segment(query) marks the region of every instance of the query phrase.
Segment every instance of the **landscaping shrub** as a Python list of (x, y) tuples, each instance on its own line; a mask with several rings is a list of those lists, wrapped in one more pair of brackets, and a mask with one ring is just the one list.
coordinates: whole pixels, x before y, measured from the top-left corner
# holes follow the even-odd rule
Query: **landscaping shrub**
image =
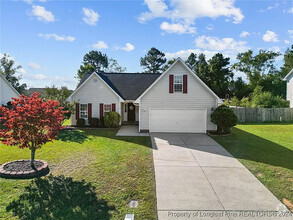
[(120, 115), (116, 112), (107, 112), (106, 114), (105, 112), (104, 120), (104, 124), (106, 127), (113, 128), (118, 127), (120, 122)]
[(215, 111), (211, 114), (211, 121), (216, 124), (218, 128), (218, 132), (221, 134), (230, 133), (230, 128), (236, 125), (238, 120), (236, 115), (235, 114), (232, 109), (225, 105), (220, 105), (222, 106), (217, 107)]
[(80, 127), (84, 127), (85, 125), (85, 119), (81, 118), (80, 117), (77, 121), (77, 126)]
[(101, 119), (100, 117), (99, 123), (99, 127), (105, 127), (104, 122), (104, 117), (102, 117)]
[(244, 97), (240, 100), (239, 100), (235, 97), (233, 97), (229, 100), (225, 100), (224, 104), (227, 105), (234, 106), (238, 106), (252, 108), (285, 108), (289, 107), (289, 102), (281, 97), (279, 96), (274, 96), (271, 92), (265, 91), (261, 91), (264, 89), (260, 86), (256, 86), (254, 90), (250, 95), (249, 97)]
[(98, 127), (99, 123), (99, 119), (97, 118), (90, 118), (89, 121), (89, 125), (92, 127)]

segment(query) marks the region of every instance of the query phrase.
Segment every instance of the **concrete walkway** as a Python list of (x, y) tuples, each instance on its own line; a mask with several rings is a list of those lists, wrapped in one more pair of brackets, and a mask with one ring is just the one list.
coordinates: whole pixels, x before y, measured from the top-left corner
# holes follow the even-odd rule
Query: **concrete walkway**
[[(156, 181), (157, 204), (159, 220), (181, 219), (293, 219), (293, 217), (284, 218), (274, 217), (269, 218), (257, 216), (257, 211), (287, 211), (286, 207), (263, 185), (258, 181), (256, 177), (245, 168), (241, 163), (210, 137), (204, 134), (183, 134), (151, 133)], [(253, 212), (238, 212), (242, 210), (251, 211)]]
[(139, 129), (138, 125), (122, 125), (118, 132), (117, 132), (116, 136), (149, 136), (149, 133), (139, 133)]

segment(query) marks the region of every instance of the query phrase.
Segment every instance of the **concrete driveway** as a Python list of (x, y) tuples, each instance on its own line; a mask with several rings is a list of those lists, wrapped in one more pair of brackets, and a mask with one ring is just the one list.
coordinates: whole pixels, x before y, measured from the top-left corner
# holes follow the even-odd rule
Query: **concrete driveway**
[[(160, 220), (171, 219), (278, 219), (281, 217), (277, 216), (269, 216), (280, 212), (256, 212), (259, 211), (288, 211), (285, 207), (265, 186), (261, 184), (253, 174), (249, 171), (236, 159), (215, 141), (207, 135), (203, 134), (186, 134), (164, 133), (151, 133), (155, 171), (158, 215)], [(293, 219), (293, 217), (288, 217), (280, 219)]]

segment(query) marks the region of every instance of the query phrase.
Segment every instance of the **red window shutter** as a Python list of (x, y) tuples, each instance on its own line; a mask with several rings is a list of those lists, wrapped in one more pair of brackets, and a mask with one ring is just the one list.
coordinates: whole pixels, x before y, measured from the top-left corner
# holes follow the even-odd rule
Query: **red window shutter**
[(75, 109), (76, 119), (77, 121), (79, 118), (79, 103), (76, 103)]
[(116, 104), (114, 103), (112, 103), (112, 111), (115, 112), (116, 110)]
[(100, 119), (103, 118), (104, 114), (104, 108), (103, 103), (100, 103)]
[(169, 93), (173, 93), (174, 89), (174, 75), (169, 75)]
[(183, 93), (187, 93), (187, 75), (183, 75)]
[(90, 103), (88, 103), (88, 118), (91, 119), (92, 117), (92, 104)]

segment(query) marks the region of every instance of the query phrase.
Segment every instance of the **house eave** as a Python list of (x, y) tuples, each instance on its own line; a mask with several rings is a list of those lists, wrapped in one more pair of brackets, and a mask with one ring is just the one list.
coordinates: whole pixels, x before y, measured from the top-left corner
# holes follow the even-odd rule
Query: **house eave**
[(290, 75), (293, 74), (293, 68), (284, 78), (284, 79), (282, 80), (287, 81)]

